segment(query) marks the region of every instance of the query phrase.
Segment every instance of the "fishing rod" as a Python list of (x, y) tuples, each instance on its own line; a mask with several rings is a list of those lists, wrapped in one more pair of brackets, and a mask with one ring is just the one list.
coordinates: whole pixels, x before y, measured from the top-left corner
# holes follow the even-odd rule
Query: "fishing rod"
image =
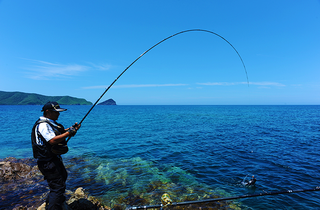
[(225, 41), (232, 47), (239, 57), (241, 61), (245, 71), (248, 85), (249, 85), (249, 81), (247, 71), (243, 60), (239, 53), (233, 45), (226, 39), (220, 35), (214, 32), (208, 30), (198, 29), (189, 29), (191, 30), (187, 30), (181, 31), (170, 36), (160, 41), (151, 47), (143, 53), (137, 58), (128, 66), (124, 69), (120, 75), (113, 81), (98, 99), (86, 114), (80, 122), (79, 124), (81, 124), (92, 110), (97, 104), (100, 100), (105, 94), (114, 84), (129, 68), (143, 56), (158, 45), (167, 40), (173, 37), (184, 33), (197, 31), (201, 32), (205, 32), (210, 33), (219, 37)]
[(311, 191), (320, 191), (320, 186), (317, 186), (317, 187), (310, 189), (305, 189), (291, 190), (281, 191), (267, 192), (249, 195), (244, 195), (231, 197), (219, 198), (214, 199), (210, 199), (195, 201), (176, 202), (170, 203), (166, 203), (168, 204), (163, 203), (158, 205), (142, 206), (134, 207), (129, 207), (125, 209), (127, 210), (146, 209), (155, 208), (172, 207), (185, 205), (196, 204), (200, 204), (205, 203), (222, 201), (239, 199), (246, 198), (257, 197), (261, 196), (274, 195), (284, 194), (297, 193)]

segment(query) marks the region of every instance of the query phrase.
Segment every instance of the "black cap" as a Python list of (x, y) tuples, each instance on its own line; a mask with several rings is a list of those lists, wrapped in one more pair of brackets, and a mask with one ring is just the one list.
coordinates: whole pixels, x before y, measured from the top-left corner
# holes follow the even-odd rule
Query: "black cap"
[(68, 110), (66, 109), (60, 108), (59, 104), (56, 102), (47, 102), (43, 107), (41, 111), (49, 110), (54, 111), (60, 112)]

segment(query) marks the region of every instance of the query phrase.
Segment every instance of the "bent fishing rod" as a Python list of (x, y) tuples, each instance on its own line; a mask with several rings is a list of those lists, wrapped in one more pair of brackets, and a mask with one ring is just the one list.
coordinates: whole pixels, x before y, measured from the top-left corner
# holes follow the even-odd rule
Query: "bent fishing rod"
[(286, 194), (295, 193), (305, 192), (312, 191), (320, 191), (320, 186), (317, 186), (317, 187), (310, 189), (305, 189), (291, 190), (281, 191), (267, 192), (249, 195), (245, 195), (230, 197), (220, 198), (201, 200), (195, 201), (175, 202), (170, 202), (157, 205), (143, 206), (131, 207), (127, 207), (126, 210), (148, 209), (155, 208), (171, 207), (195, 204), (200, 204), (214, 202), (222, 201), (239, 199), (246, 198), (256, 197), (272, 195)]
[(181, 31), (170, 36), (160, 41), (151, 47), (143, 53), (137, 58), (128, 66), (124, 69), (121, 73), (106, 89), (103, 93), (97, 100), (83, 118), (80, 122), (79, 124), (81, 124), (92, 110), (97, 104), (105, 94), (114, 84), (129, 68), (143, 56), (151, 50), (163, 42), (171, 38), (183, 33), (199, 31), (197, 32), (206, 32), (215, 35), (219, 37), (229, 44), (234, 50), (237, 54), (241, 61), (245, 71), (248, 85), (249, 85), (249, 81), (247, 71), (243, 60), (239, 53), (233, 45), (226, 39), (220, 35), (214, 32), (208, 30), (198, 29), (189, 29), (191, 30), (187, 30)]

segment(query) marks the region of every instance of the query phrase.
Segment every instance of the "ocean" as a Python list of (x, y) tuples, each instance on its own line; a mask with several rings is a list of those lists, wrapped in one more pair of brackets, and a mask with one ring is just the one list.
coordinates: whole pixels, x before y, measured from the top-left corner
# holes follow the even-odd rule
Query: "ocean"
[[(278, 191), (315, 188), (320, 185), (320, 175), (319, 171), (320, 161), (320, 106), (181, 106), (118, 106), (96, 106), (84, 121), (76, 136), (69, 141), (69, 152), (62, 156), (69, 170), (67, 189), (75, 189), (83, 186), (89, 194), (97, 197), (105, 204), (111, 206), (119, 205), (124, 208), (128, 205), (155, 205), (161, 203), (161, 194), (168, 193), (173, 201), (201, 200), (216, 197), (228, 197)], [(41, 114), (41, 106), (11, 106), (1, 105), (0, 110), (0, 135), (2, 143), (0, 157), (32, 158), (32, 153), (30, 135), (32, 126)], [(221, 209), (320, 209), (320, 191), (279, 195), (273, 195), (235, 200), (221, 206)], [(68, 127), (81, 120), (92, 106), (60, 106), (69, 109), (60, 115), (58, 122)], [(240, 183), (246, 178), (250, 178), (253, 174), (257, 180), (255, 187), (245, 187)]]

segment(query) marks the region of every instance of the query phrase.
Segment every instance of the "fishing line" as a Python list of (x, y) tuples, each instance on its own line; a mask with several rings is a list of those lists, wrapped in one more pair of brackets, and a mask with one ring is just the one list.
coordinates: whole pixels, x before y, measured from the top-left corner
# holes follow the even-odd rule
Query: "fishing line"
[(228, 43), (234, 50), (237, 54), (241, 61), (245, 71), (248, 85), (249, 87), (249, 81), (247, 71), (243, 60), (239, 53), (233, 45), (226, 39), (220, 35), (214, 32), (208, 30), (198, 29), (189, 29), (191, 30), (187, 30), (181, 31), (170, 36), (162, 40), (151, 47), (143, 53), (137, 58), (128, 66), (124, 69), (120, 75), (113, 81), (98, 99), (90, 109), (80, 122), (79, 124), (81, 124), (88, 115), (97, 104), (100, 100), (105, 94), (113, 85), (129, 68), (143, 56), (151, 50), (163, 42), (173, 37), (184, 33), (197, 31), (201, 32), (205, 32), (210, 33), (219, 37)]
[[(230, 197), (221, 198), (211, 199), (201, 200), (195, 201), (175, 202), (166, 205), (166, 207), (170, 207), (186, 205), (195, 204), (201, 204), (205, 203), (222, 201), (240, 199), (244, 198), (257, 197), (271, 195), (288, 194), (292, 193), (296, 193), (312, 191), (320, 191), (320, 187), (318, 185), (317, 187), (310, 189), (289, 190), (283, 191), (266, 192), (262, 193), (249, 195), (245, 195)], [(156, 208), (162, 208), (163, 206), (163, 204), (158, 204), (160, 205), (141, 206), (133, 207), (129, 207), (125, 209), (127, 210), (145, 209)]]

